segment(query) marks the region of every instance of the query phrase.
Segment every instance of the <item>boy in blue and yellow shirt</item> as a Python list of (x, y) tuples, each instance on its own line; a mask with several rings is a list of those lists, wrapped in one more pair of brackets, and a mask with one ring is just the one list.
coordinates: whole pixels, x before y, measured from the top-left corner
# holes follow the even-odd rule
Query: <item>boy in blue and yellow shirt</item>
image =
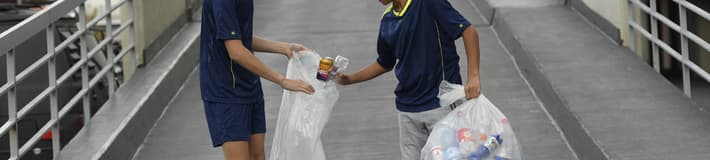
[(477, 33), (467, 20), (456, 11), (447, 0), (379, 0), (385, 5), (392, 3), (382, 17), (377, 44), (378, 57), (376, 61), (357, 72), (352, 74), (339, 74), (338, 83), (345, 85), (357, 83), (369, 80), (394, 69), (395, 74), (399, 82), (394, 92), (396, 96), (396, 107), (399, 111), (400, 141), (400, 148), (402, 152), (402, 159), (409, 160), (419, 159), (420, 153), (434, 124), (452, 110), (454, 106), (440, 106), (437, 96), (439, 84), (444, 80), (457, 84), (462, 84), (455, 43), (456, 39), (463, 37), (466, 53), (468, 77), (465, 85), (466, 97), (470, 99), (478, 97), (480, 93), (479, 66), (479, 46)]

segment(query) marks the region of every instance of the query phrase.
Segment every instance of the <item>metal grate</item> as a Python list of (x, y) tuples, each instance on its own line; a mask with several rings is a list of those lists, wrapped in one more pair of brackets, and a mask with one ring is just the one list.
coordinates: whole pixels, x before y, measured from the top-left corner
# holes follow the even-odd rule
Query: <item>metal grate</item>
[[(45, 133), (52, 130), (52, 146), (53, 156), (57, 158), (60, 150), (59, 118), (61, 119), (81, 100), (83, 107), (84, 123), (88, 123), (90, 118), (90, 89), (104, 78), (108, 79), (108, 87), (110, 95), (114, 92), (117, 84), (112, 80), (115, 76), (113, 70), (115, 65), (127, 54), (131, 55), (132, 65), (136, 66), (133, 13), (133, 0), (123, 0), (112, 5), (111, 0), (106, 0), (105, 12), (87, 23), (84, 0), (57, 0), (46, 8), (0, 34), (0, 56), (6, 56), (7, 82), (0, 87), (0, 96), (7, 94), (8, 120), (0, 128), (0, 137), (9, 134), (10, 160), (20, 159), (26, 153), (40, 140)], [(15, 69), (16, 55), (15, 48), (32, 37), (32, 35), (46, 31), (47, 47), (47, 53), (35, 61), (28, 67), (17, 74)], [(24, 118), (43, 101), (48, 98), (50, 107), (50, 120), (44, 124), (32, 137), (23, 144), (19, 144), (18, 136), (17, 123)], [(24, 80), (32, 73), (41, 69), (44, 65), (48, 65), (48, 86), (18, 111), (17, 100), (17, 85)], [(91, 57), (101, 53), (105, 47), (108, 52), (112, 52), (113, 47), (110, 43), (116, 41), (120, 34), (128, 29), (128, 35), (125, 40), (126, 44), (118, 54), (108, 53), (107, 61), (93, 77), (90, 76), (88, 67)], [(60, 109), (57, 99), (58, 86), (67, 82), (79, 70), (81, 70), (81, 89)], [(59, 44), (55, 44), (56, 24), (60, 18), (70, 13), (76, 13), (78, 18), (77, 31), (72, 34)], [(68, 50), (79, 39), (80, 60), (75, 63), (64, 73), (58, 76), (56, 72), (56, 56), (64, 50)], [(106, 22), (106, 37), (95, 46), (87, 46), (87, 35), (101, 20)], [(128, 19), (121, 22), (120, 26), (113, 27), (111, 13), (121, 7), (127, 7)]]

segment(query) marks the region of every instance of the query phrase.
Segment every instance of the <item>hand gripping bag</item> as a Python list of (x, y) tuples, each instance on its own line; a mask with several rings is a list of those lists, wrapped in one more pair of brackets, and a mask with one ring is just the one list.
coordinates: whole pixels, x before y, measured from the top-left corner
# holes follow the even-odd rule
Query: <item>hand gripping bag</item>
[(305, 81), (313, 86), (315, 90), (315, 94), (309, 95), (299, 92), (284, 90), (274, 136), (271, 149), (270, 160), (325, 160), (325, 156), (320, 138), (321, 133), (339, 96), (339, 94), (333, 81), (320, 81), (316, 79), (316, 74), (321, 56), (317, 52), (308, 51), (306, 52), (295, 53), (288, 63), (286, 77), (290, 79), (297, 79)]
[(425, 145), (421, 151), (421, 158), (425, 160), (521, 160), (520, 148), (514, 133), (506, 116), (499, 110), (482, 94), (477, 99), (466, 100), (463, 86), (443, 81), (440, 86), (439, 97), (441, 106), (448, 106), (455, 103), (458, 107), (436, 123)]

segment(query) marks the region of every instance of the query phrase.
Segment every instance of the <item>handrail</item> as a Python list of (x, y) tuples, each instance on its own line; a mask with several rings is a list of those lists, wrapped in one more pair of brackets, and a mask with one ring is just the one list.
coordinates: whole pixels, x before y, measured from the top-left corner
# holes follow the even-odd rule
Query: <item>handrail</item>
[[(10, 144), (10, 160), (18, 160), (32, 148), (42, 137), (47, 132), (59, 133), (59, 120), (66, 116), (80, 101), (83, 105), (84, 123), (88, 123), (90, 116), (90, 90), (104, 79), (108, 79), (109, 97), (115, 89), (116, 85), (113, 79), (114, 75), (113, 70), (117, 63), (121, 62), (126, 55), (131, 54), (132, 62), (136, 59), (134, 34), (135, 28), (133, 17), (133, 0), (123, 0), (117, 3), (111, 3), (110, 0), (106, 0), (104, 13), (87, 23), (84, 4), (86, 0), (57, 0), (41, 11), (33, 15), (0, 34), (0, 56), (6, 56), (7, 82), (0, 87), (0, 96), (7, 95), (8, 99), (8, 120), (0, 126), (0, 137), (9, 134)], [(15, 52), (15, 48), (29, 40), (36, 34), (46, 31), (47, 47), (47, 53), (36, 60), (26, 68), (16, 74), (15, 67), (15, 56), (22, 53)], [(17, 128), (17, 123), (22, 120), (43, 101), (49, 99), (50, 104), (50, 120), (41, 126), (38, 132), (32, 133), (32, 137), (23, 144), (19, 144)], [(33, 98), (18, 111), (17, 96), (17, 85), (44, 66), (48, 66), (48, 79), (49, 85)], [(76, 31), (56, 46), (54, 41), (55, 25), (59, 20), (70, 12), (76, 12), (79, 20)], [(55, 60), (57, 55), (61, 54), (73, 43), (79, 40), (79, 51), (82, 57), (57, 78), (56, 64)], [(63, 107), (58, 106), (57, 99), (57, 87), (65, 83), (80, 70), (82, 87)], [(106, 29), (107, 37), (94, 46), (87, 46), (87, 34), (102, 20), (107, 21)], [(108, 63), (103, 65), (99, 71), (92, 77), (88, 73), (90, 59), (96, 55), (104, 52), (104, 47), (107, 51)], [(127, 19), (121, 22), (120, 26), (115, 27), (110, 23), (112, 18), (111, 13), (121, 7), (128, 7)], [(111, 43), (117, 40), (124, 31), (128, 31), (127, 43), (117, 55), (113, 54)], [(59, 134), (52, 134), (52, 149), (54, 157), (58, 157), (60, 148)], [(132, 65), (137, 66), (134, 61)]]
[(705, 19), (710, 21), (710, 13), (704, 10), (685, 0), (673, 0), (673, 1), (687, 9), (693, 12), (701, 17), (705, 18)]
[[(691, 95), (690, 70), (710, 83), (710, 74), (705, 70), (689, 59), (689, 40), (710, 53), (710, 43), (709, 43), (687, 29), (687, 12), (688, 10), (705, 19), (710, 21), (710, 13), (685, 0), (672, 0), (678, 5), (679, 17), (679, 22), (678, 24), (656, 11), (656, 0), (650, 0), (649, 6), (639, 0), (627, 0), (628, 18), (627, 23), (627, 27), (630, 33), (628, 35), (629, 47), (632, 51), (635, 48), (633, 42), (636, 37), (636, 32), (640, 33), (641, 37), (650, 42), (652, 46), (653, 66), (656, 71), (660, 72), (659, 56), (658, 49), (662, 49), (672, 57), (682, 63), (683, 91), (689, 98)], [(659, 38), (657, 25), (659, 21), (664, 25), (679, 33), (681, 42), (680, 51), (678, 51)], [(634, 7), (649, 15), (651, 26), (651, 32), (634, 21), (632, 14)]]
[(5, 31), (0, 34), (0, 56), (3, 56), (16, 46), (30, 39), (32, 34), (33, 35), (44, 30), (51, 24), (55, 22), (64, 16), (75, 8), (80, 4), (84, 4), (82, 3), (86, 0), (58, 0), (53, 3), (43, 10), (27, 18), (21, 22)]

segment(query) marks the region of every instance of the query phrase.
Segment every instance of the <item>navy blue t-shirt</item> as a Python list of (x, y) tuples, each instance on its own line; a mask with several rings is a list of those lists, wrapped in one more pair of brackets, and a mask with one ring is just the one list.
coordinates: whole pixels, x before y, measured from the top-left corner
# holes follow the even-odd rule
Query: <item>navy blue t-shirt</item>
[[(470, 24), (467, 20), (456, 11), (447, 0), (408, 0), (401, 12), (395, 12), (391, 7), (386, 10), (382, 18), (377, 45), (378, 57), (377, 62), (386, 69), (393, 69), (399, 82), (395, 90), (397, 109), (404, 112), (418, 112), (430, 110), (439, 107), (438, 88), (443, 76), (449, 82), (461, 84), (461, 79), (458, 61), (459, 57), (456, 51), (455, 41)], [(444, 69), (442, 74), (442, 65)]]
[(201, 37), (200, 62), (200, 80), (202, 99), (206, 101), (229, 103), (239, 103), (243, 104), (252, 103), (263, 101), (263, 95), (260, 81), (260, 77), (249, 71), (230, 59), (224, 44), (225, 40), (241, 40), (244, 46), (251, 51), (253, 51), (252, 46), (253, 12), (253, 0), (203, 0), (203, 7)]

